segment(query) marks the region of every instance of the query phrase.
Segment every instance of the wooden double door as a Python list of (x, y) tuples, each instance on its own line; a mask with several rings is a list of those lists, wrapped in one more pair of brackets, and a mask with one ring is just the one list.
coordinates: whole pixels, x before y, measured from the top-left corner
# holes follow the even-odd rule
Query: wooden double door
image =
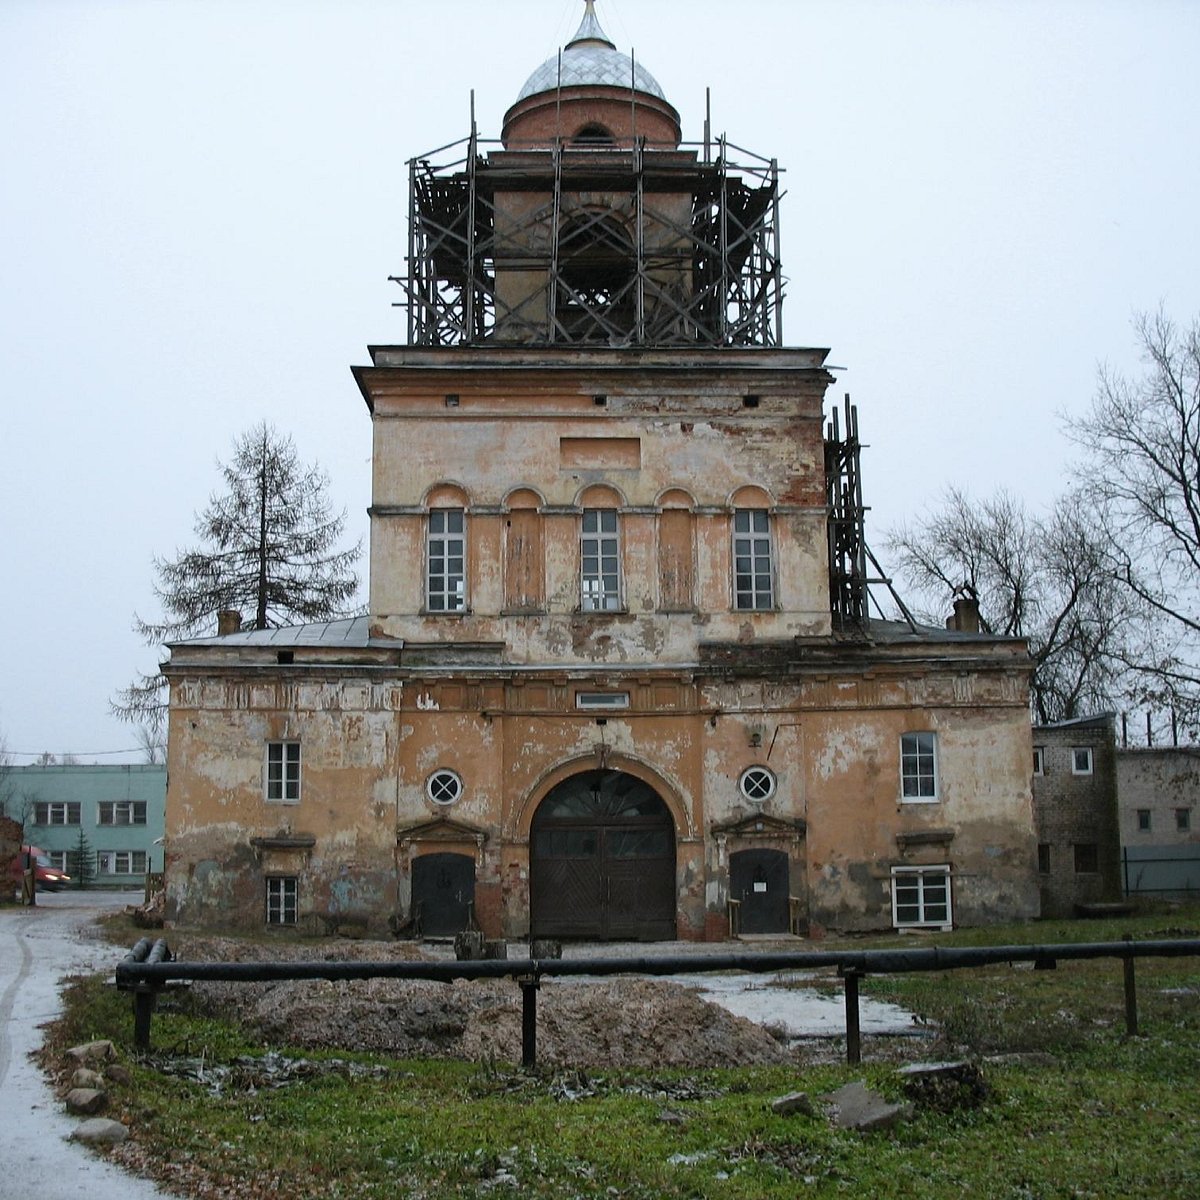
[(642, 780), (620, 771), (596, 770), (578, 774), (556, 786), (537, 809), (531, 829), (531, 923), (534, 936), (606, 940), (669, 940), (676, 932), (675, 830), (668, 808), (654, 790)]

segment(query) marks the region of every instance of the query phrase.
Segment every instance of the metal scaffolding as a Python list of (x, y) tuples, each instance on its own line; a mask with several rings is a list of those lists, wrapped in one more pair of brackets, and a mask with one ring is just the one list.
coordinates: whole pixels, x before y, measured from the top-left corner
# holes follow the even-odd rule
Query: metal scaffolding
[[(661, 149), (637, 140), (632, 146), (560, 144), (520, 149), (478, 139), (474, 132), (468, 138), (411, 160), (407, 275), (390, 277), (405, 290), (409, 344), (438, 346), (505, 342), (549, 344), (768, 346), (781, 344), (783, 286), (779, 254), (777, 164), (718, 140), (713, 160), (708, 145)], [(747, 160), (742, 166), (729, 160), (730, 151)]]
[[(842, 414), (834, 407), (825, 431), (824, 454), (828, 541), (830, 604), (835, 626), (844, 631), (865, 631), (870, 623), (870, 607), (874, 603), (877, 615), (885, 615), (876, 597), (871, 594), (871, 585), (884, 585), (902, 621), (915, 631), (917, 627), (915, 619), (867, 544), (860, 467), (861, 443), (859, 439), (857, 409), (846, 394)], [(868, 566), (874, 569), (875, 575), (869, 574)]]

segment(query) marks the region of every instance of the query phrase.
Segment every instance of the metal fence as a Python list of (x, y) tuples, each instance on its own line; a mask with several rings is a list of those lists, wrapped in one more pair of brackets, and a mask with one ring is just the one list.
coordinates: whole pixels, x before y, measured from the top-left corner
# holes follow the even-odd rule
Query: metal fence
[(183, 962), (174, 960), (165, 940), (142, 939), (116, 968), (116, 985), (134, 992), (134, 1045), (149, 1050), (151, 1021), (158, 992), (167, 982), (183, 980), (262, 982), (305, 979), (335, 981), (381, 978), (443, 981), (512, 978), (522, 992), (522, 1066), (531, 1069), (536, 1066), (537, 992), (542, 978), (626, 975), (653, 976), (737, 971), (755, 973), (836, 968), (844, 984), (847, 1062), (860, 1062), (859, 982), (865, 975), (952, 970), (999, 964), (1033, 963), (1036, 969), (1054, 969), (1060, 961), (1114, 958), (1122, 962), (1127, 1034), (1138, 1032), (1135, 960), (1141, 958), (1200, 956), (1200, 939), (1149, 940), (1138, 942), (1129, 937), (1119, 942), (835, 951), (646, 956), (637, 958), (484, 960), (425, 962)]
[(1200, 893), (1200, 846), (1125, 847), (1122, 852), (1123, 887), (1126, 896), (1149, 895), (1164, 897), (1193, 898)]

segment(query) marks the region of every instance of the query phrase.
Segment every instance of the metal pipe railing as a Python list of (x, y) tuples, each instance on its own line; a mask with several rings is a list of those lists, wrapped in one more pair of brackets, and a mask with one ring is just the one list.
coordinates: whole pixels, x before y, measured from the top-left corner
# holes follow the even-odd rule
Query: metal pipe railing
[(1115, 958), (1123, 962), (1127, 1033), (1137, 1034), (1135, 959), (1200, 956), (1200, 939), (1134, 941), (1130, 938), (1119, 942), (1070, 943), (976, 947), (925, 947), (906, 949), (694, 954), (584, 959), (516, 959), (421, 962), (340, 961), (254, 962), (190, 962), (173, 960), (162, 938), (148, 952), (140, 948), (150, 940), (144, 938), (116, 968), (117, 986), (135, 991), (135, 1045), (140, 1049), (150, 1048), (150, 1017), (158, 990), (170, 981), (268, 982), (305, 979), (339, 981), (381, 978), (443, 981), (511, 978), (521, 986), (523, 1001), (523, 1066), (536, 1066), (536, 993), (542, 978), (623, 975), (655, 976), (736, 971), (755, 973), (836, 968), (845, 985), (848, 1062), (861, 1061), (858, 1013), (858, 982), (866, 975), (948, 970), (1031, 961), (1038, 969), (1053, 969), (1061, 961)]

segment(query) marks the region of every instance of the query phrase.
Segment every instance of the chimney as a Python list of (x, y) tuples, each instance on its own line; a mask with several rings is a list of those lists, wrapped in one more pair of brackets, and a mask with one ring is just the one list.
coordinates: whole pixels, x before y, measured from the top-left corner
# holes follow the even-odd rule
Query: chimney
[(224, 636), (241, 632), (242, 622), (241, 614), (238, 610), (226, 609), (217, 612), (218, 630), (218, 636)]
[(954, 611), (953, 616), (948, 624), (957, 631), (976, 633), (980, 632), (980, 626), (979, 607), (977, 598), (973, 596), (965, 596), (955, 599), (953, 605)]

